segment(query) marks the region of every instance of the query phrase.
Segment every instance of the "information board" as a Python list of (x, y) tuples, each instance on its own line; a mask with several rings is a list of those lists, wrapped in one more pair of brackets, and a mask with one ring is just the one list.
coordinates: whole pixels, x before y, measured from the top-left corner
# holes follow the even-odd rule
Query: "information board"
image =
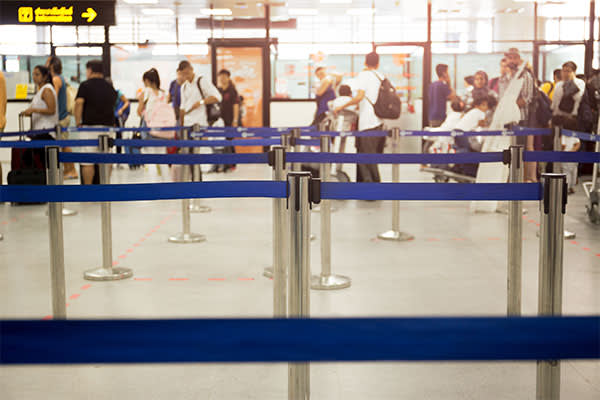
[(115, 0), (79, 1), (29, 1), (23, 0), (19, 1), (5, 0), (0, 0), (0, 24), (25, 25), (69, 25), (73, 26), (108, 25), (115, 25)]

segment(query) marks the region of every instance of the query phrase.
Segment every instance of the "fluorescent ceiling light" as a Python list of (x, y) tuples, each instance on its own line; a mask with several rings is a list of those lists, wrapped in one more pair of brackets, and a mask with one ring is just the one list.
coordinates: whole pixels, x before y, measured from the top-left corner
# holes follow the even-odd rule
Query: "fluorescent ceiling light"
[(288, 10), (288, 14), (292, 16), (315, 16), (318, 14), (318, 10), (313, 8), (291, 8)]
[(156, 4), (160, 1), (156, 0), (124, 0), (125, 3), (130, 4)]
[(145, 8), (143, 9), (142, 10), (142, 14), (150, 16), (170, 16), (174, 15), (174, 11), (172, 9), (166, 8)]
[(206, 9), (201, 9), (201, 13), (202, 15), (225, 16), (231, 16), (232, 14), (232, 10), (228, 8), (214, 8), (212, 9), (208, 8), (204, 8)]
[(320, 0), (320, 3), (323, 4), (351, 4), (352, 2), (352, 0)]
[(351, 8), (353, 9), (348, 9), (346, 13), (349, 15), (373, 15), (375, 11), (374, 9), (370, 8)]

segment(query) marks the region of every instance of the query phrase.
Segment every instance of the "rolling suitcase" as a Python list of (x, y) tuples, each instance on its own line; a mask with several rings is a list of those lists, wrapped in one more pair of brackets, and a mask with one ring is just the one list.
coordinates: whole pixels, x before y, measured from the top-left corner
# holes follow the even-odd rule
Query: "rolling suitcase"
[[(11, 171), (8, 173), (7, 180), (8, 185), (46, 185), (45, 155), (43, 147), (38, 149), (32, 148), (25, 149), (23, 148), (13, 148), (11, 151)], [(19, 115), (19, 130), (24, 133), (24, 116)], [(44, 203), (12, 203), (15, 205), (42, 204)], [(24, 139), (21, 135), (20, 139)]]

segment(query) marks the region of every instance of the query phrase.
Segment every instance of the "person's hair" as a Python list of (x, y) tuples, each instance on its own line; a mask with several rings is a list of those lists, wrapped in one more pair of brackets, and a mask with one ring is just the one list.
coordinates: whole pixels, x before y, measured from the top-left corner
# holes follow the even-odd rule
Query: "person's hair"
[(34, 67), (34, 70), (37, 69), (43, 77), (43, 81), (41, 86), (48, 83), (52, 83), (52, 76), (49, 68), (42, 65), (38, 65)]
[(347, 96), (352, 97), (352, 91), (349, 85), (341, 85), (338, 90), (339, 95), (342, 96)]
[(583, 74), (578, 74), (577, 73), (576, 78), (586, 81), (587, 80), (585, 75)]
[(465, 82), (472, 86), (474, 85), (474, 76), (472, 75), (468, 75), (470, 76), (466, 76), (464, 79)]
[(104, 66), (102, 61), (100, 60), (91, 60), (86, 63), (86, 69), (90, 69), (92, 73), (97, 73), (104, 74)]
[(453, 111), (458, 112), (463, 112), (465, 108), (465, 105), (463, 101), (459, 99), (456, 99), (451, 102), (451, 107)]
[(160, 79), (158, 71), (154, 68), (149, 69), (151, 70), (146, 71), (143, 75), (143, 81), (148, 81), (151, 83), (155, 84), (157, 88), (160, 88)]
[(320, 73), (318, 72), (322, 70), (326, 68), (322, 66), (320, 66), (315, 69), (315, 74)]
[(188, 68), (190, 68), (192, 67), (189, 61), (185, 60), (184, 60), (180, 62), (178, 66), (177, 71), (182, 71)]
[(553, 78), (556, 78), (558, 76), (560, 78), (562, 77), (561, 72), (562, 74), (562, 70), (560, 69), (555, 69), (553, 72)]
[(572, 69), (573, 72), (576, 72), (577, 68), (577, 65), (572, 61), (567, 61), (561, 66), (564, 68), (568, 68)]
[(219, 75), (226, 75), (227, 77), (231, 77), (231, 72), (229, 70), (225, 69), (221, 69), (218, 74)]
[(365, 60), (365, 64), (369, 67), (373, 68), (378, 66), (380, 61), (380, 59), (379, 55), (375, 52), (371, 52), (366, 55)]
[(480, 70), (476, 72), (474, 76), (475, 78), (478, 74), (479, 75), (483, 76), (484, 80), (484, 86), (487, 87), (489, 79), (487, 73), (485, 71), (481, 70)]
[(478, 107), (484, 103), (484, 102), (487, 103), (488, 108), (491, 109), (495, 108), (497, 104), (497, 99), (496, 101), (495, 97), (491, 96), (487, 95), (489, 96), (479, 96), (475, 98), (474, 99), (473, 104), (473, 108)]
[(435, 70), (438, 77), (438, 78), (442, 78), (442, 77), (448, 70), (448, 65), (444, 64), (438, 64), (437, 66), (436, 64)]
[(60, 75), (62, 74), (62, 63), (60, 59), (56, 56), (50, 56), (48, 62), (49, 67), (52, 72), (53, 70), (55, 74)]

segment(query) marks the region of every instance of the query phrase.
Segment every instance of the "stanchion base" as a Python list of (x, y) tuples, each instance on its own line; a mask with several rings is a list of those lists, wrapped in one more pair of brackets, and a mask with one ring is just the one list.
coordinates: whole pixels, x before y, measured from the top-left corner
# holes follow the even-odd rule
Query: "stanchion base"
[(310, 237), (310, 241), (314, 241), (316, 240), (316, 236), (313, 234), (311, 234)]
[(311, 281), (311, 288), (314, 290), (337, 290), (347, 288), (351, 286), (351, 278), (345, 276), (337, 275), (330, 275), (328, 276), (312, 276)]
[(382, 233), (378, 235), (378, 238), (383, 240), (396, 241), (409, 241), (414, 240), (414, 236), (403, 232), (400, 232), (391, 230)]
[(206, 241), (206, 236), (200, 234), (190, 233), (191, 234), (177, 233), (179, 234), (169, 237), (168, 241), (171, 243), (178, 243), (185, 244), (194, 243), (198, 243)]
[(1, 233), (0, 235), (0, 241), (4, 240), (3, 239), (3, 235)]
[[(78, 212), (74, 210), (63, 208), (62, 211), (62, 216), (66, 217), (70, 216), (74, 216), (78, 214)], [(48, 216), (49, 213), (47, 209), (44, 215)]]
[(114, 267), (110, 269), (99, 268), (87, 271), (84, 274), (84, 279), (88, 280), (97, 281), (107, 281), (120, 280), (132, 277), (133, 273), (132, 269), (121, 267)]
[(273, 267), (266, 267), (263, 272), (263, 276), (267, 278), (273, 278), (274, 274)]
[(202, 205), (195, 204), (191, 204), (189, 208), (190, 212), (193, 213), (208, 213), (212, 211), (212, 210), (210, 207)]
[[(571, 240), (576, 238), (576, 233), (565, 230), (563, 236), (565, 240)], [(540, 236), (540, 232), (538, 230), (536, 233), (536, 237), (538, 237)]]

